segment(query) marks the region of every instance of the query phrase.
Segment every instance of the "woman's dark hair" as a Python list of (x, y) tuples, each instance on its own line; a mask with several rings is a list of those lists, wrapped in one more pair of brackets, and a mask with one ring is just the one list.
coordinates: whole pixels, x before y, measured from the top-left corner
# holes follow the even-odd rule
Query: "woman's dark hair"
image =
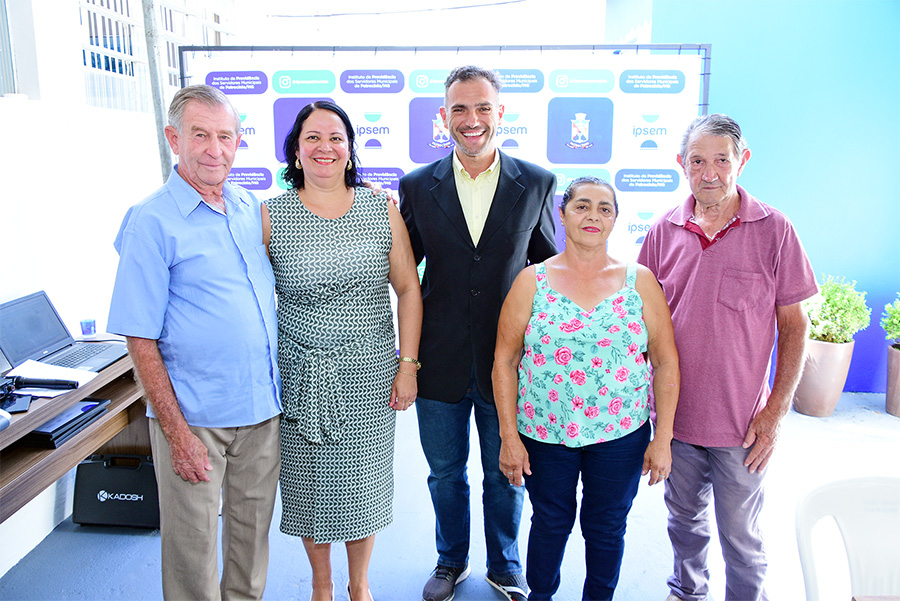
[(612, 196), (616, 216), (618, 216), (619, 210), (615, 190), (611, 184), (605, 180), (592, 176), (582, 176), (572, 181), (569, 185), (564, 193), (560, 206), (560, 210), (564, 213), (567, 205), (574, 195), (576, 188), (582, 185), (596, 185), (609, 190)]
[(345, 171), (345, 183), (348, 188), (361, 185), (361, 180), (358, 173), (359, 162), (356, 151), (355, 136), (355, 131), (346, 112), (336, 104), (328, 101), (316, 101), (304, 107), (298, 114), (291, 130), (285, 138), (283, 150), (285, 157), (286, 167), (282, 176), (285, 182), (296, 189), (302, 189), (304, 185), (304, 178), (303, 171), (295, 166), (296, 153), (301, 132), (305, 120), (317, 109), (328, 110), (339, 116), (346, 129), (351, 164), (351, 168)]

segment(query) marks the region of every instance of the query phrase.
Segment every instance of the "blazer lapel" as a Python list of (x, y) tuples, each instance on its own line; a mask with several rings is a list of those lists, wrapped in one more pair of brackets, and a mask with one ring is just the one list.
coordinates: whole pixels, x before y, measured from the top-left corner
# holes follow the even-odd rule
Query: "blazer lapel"
[(471, 248), (475, 248), (460, 204), (452, 166), (452, 154), (446, 157), (436, 166), (433, 176), (436, 181), (431, 190), (436, 206), (442, 211), (458, 233), (467, 243)]
[(496, 232), (507, 218), (518, 202), (525, 190), (524, 186), (517, 181), (521, 173), (518, 166), (512, 158), (501, 152), (500, 173), (496, 190), (478, 246), (482, 247)]

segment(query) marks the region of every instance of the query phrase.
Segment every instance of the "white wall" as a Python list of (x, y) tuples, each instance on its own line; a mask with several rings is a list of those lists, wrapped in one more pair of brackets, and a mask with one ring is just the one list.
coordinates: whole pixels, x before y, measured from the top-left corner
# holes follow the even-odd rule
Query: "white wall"
[[(126, 209), (162, 184), (153, 116), (85, 107), (75, 98), (69, 102), (0, 99), (0, 120), (4, 125), (4, 142), (0, 147), (0, 162), (3, 172), (3, 194), (0, 221), (3, 225), (3, 270), (0, 303), (44, 288), (71, 330), (77, 336), (80, 318), (96, 318), (99, 332), (105, 328), (117, 259), (112, 243)], [(72, 511), (65, 503), (73, 479), (69, 476), (35, 502), (39, 510), (29, 505), (0, 526), (0, 537), (6, 548), (0, 559), (0, 574), (5, 573)]]
[[(274, 46), (377, 46), (562, 45), (649, 41), (650, 6), (641, 6), (639, 19), (629, 13), (628, 25), (612, 24), (616, 31), (611, 38), (606, 38), (608, 2), (633, 2), (637, 0), (613, 0), (590, 2), (579, 0), (432, 0), (426, 3), (416, 0), (396, 0), (376, 4), (368, 0), (346, 0), (329, 3), (299, 3), (294, 0), (258, 0), (254, 2), (237, 2), (240, 44)], [(632, 40), (625, 40), (626, 34), (618, 31), (633, 29)]]
[(77, 332), (79, 319), (90, 317), (97, 319), (98, 330), (104, 328), (117, 260), (112, 242), (126, 210), (161, 184), (160, 169), (153, 119), (150, 115), (91, 108), (73, 102), (0, 99), (0, 118), (4, 125), (4, 142), (0, 147), (0, 164), (4, 170), (2, 215), (5, 264), (0, 302), (44, 288), (71, 330)]
[[(0, 98), (0, 118), (5, 132), (0, 149), (3, 193), (0, 197), (0, 220), (3, 244), (0, 303), (44, 288), (71, 331), (78, 335), (80, 318), (95, 318), (99, 332), (105, 328), (117, 258), (112, 242), (126, 210), (162, 184), (153, 115), (93, 108), (85, 104), (78, 5), (68, 0), (17, 1), (9, 5), (21, 89), (29, 98)], [(4, 541), (0, 561), (1, 576), (71, 513), (73, 477), (71, 472), (0, 526), (0, 540)]]
[[(83, 107), (75, 97), (69, 101), (0, 99), (0, 120), (4, 125), (4, 143), (0, 145), (0, 162), (3, 172), (3, 191), (0, 218), (3, 229), (3, 270), (0, 303), (44, 288), (71, 330), (77, 336), (80, 318), (96, 318), (99, 332), (105, 328), (117, 259), (112, 243), (126, 209), (161, 185), (159, 158), (152, 115)], [(35, 502), (41, 509), (28, 506), (0, 526), (0, 537), (6, 548), (0, 560), (0, 575), (10, 568), (71, 512), (71, 505), (63, 505), (72, 481), (70, 477)]]

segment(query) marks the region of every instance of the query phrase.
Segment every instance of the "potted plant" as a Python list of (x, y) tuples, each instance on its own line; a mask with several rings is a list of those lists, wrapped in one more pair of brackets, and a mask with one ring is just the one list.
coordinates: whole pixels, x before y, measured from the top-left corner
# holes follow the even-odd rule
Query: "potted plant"
[(807, 355), (804, 370), (793, 399), (793, 408), (803, 414), (820, 417), (831, 415), (842, 393), (849, 369), (854, 344), (853, 337), (857, 332), (869, 326), (871, 311), (865, 302), (865, 292), (860, 292), (855, 289), (857, 283), (826, 276), (818, 294), (803, 302), (810, 321), (810, 340), (807, 344)]
[(886, 339), (894, 341), (888, 349), (887, 387), (886, 392), (886, 411), (892, 415), (900, 417), (900, 292), (893, 304), (886, 304), (882, 315), (881, 326), (887, 334)]

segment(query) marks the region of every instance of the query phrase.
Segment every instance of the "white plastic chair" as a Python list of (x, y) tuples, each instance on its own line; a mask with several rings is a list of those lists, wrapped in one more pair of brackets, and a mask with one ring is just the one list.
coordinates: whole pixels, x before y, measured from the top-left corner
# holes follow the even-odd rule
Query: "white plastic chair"
[(832, 516), (836, 522), (844, 543), (850, 571), (851, 594), (855, 596), (866, 595), (900, 595), (900, 478), (872, 477), (844, 480), (824, 485), (812, 491), (798, 504), (796, 516), (796, 533), (807, 601), (819, 601), (819, 590), (814, 561), (811, 534), (814, 525), (823, 517)]

